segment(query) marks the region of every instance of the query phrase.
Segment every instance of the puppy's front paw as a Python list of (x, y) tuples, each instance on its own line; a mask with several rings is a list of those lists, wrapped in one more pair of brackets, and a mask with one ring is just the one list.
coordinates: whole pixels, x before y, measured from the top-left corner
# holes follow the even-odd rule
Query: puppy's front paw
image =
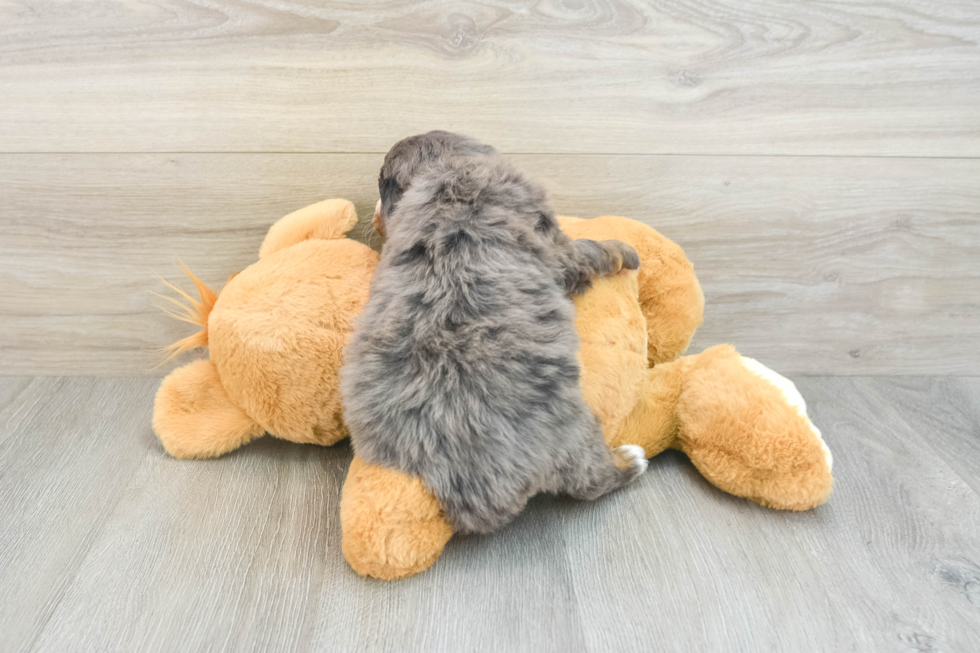
[(616, 460), (617, 467), (629, 475), (630, 480), (645, 472), (648, 467), (648, 461), (643, 447), (636, 445), (623, 445), (613, 449), (613, 453)]
[(640, 267), (640, 261), (637, 251), (630, 245), (623, 242), (622, 265), (622, 269), (629, 270), (638, 270)]
[(616, 240), (603, 241), (603, 245), (610, 256), (610, 268), (605, 272), (610, 275), (618, 273), (624, 270), (637, 270), (640, 266), (640, 260), (637, 252), (632, 246), (622, 241)]

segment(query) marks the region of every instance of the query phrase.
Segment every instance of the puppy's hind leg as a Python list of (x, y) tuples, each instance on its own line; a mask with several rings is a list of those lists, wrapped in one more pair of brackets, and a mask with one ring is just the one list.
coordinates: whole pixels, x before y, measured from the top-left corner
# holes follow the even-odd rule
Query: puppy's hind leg
[(575, 457), (563, 471), (562, 486), (561, 491), (579, 499), (592, 500), (622, 487), (647, 470), (648, 463), (644, 449), (636, 445), (625, 445), (610, 449), (603, 443), (601, 431), (585, 440), (579, 451), (572, 453)]

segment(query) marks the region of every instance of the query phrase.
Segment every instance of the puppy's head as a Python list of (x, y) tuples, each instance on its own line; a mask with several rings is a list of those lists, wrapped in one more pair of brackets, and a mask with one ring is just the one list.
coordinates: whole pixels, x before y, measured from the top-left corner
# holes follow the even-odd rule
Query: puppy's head
[(374, 227), (381, 235), (385, 235), (385, 225), (400, 200), (415, 178), (428, 167), (436, 163), (445, 163), (454, 156), (490, 155), (494, 152), (493, 148), (466, 136), (444, 131), (433, 131), (409, 137), (398, 142), (387, 153), (379, 175), (379, 192), (380, 198), (376, 206), (374, 221)]

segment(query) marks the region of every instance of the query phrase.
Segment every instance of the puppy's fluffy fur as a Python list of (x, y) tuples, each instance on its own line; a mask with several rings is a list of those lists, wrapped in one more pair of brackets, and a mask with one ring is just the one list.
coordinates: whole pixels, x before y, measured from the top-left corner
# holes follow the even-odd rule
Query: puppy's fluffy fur
[(341, 379), (346, 419), (357, 454), (366, 460), (420, 476), (444, 506), (457, 531), (488, 532), (510, 521), (537, 491), (559, 492), (590, 500), (622, 486), (645, 469), (646, 460), (640, 447), (607, 448), (599, 426), (580, 391), (574, 306), (568, 295), (586, 290), (592, 277), (639, 267), (636, 252), (620, 241), (571, 240), (560, 231), (541, 187), (529, 181), (499, 157), (493, 149), (469, 138), (445, 132), (433, 132), (402, 140), (388, 152), (379, 178), (380, 201), (375, 223), (387, 237), (368, 301), (347, 349)]

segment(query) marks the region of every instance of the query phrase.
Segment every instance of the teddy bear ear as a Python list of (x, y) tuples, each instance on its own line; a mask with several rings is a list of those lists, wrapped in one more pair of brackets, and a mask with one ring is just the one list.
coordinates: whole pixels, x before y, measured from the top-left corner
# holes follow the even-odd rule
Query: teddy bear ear
[(273, 224), (266, 236), (260, 249), (259, 257), (263, 258), (282, 249), (306, 240), (313, 239), (335, 240), (343, 238), (355, 225), (358, 219), (354, 205), (349, 200), (339, 199), (329, 199), (314, 204), (289, 214)]
[(567, 232), (568, 228), (573, 228), (573, 225), (583, 222), (583, 219), (576, 217), (566, 216), (560, 215), (556, 215), (555, 218), (559, 226), (562, 230)]
[(264, 433), (264, 429), (230, 401), (221, 383), (215, 366), (210, 360), (199, 360), (174, 370), (165, 378), (157, 392), (154, 408), (153, 428), (168, 453), (177, 458), (209, 458), (218, 456), (233, 450)]

